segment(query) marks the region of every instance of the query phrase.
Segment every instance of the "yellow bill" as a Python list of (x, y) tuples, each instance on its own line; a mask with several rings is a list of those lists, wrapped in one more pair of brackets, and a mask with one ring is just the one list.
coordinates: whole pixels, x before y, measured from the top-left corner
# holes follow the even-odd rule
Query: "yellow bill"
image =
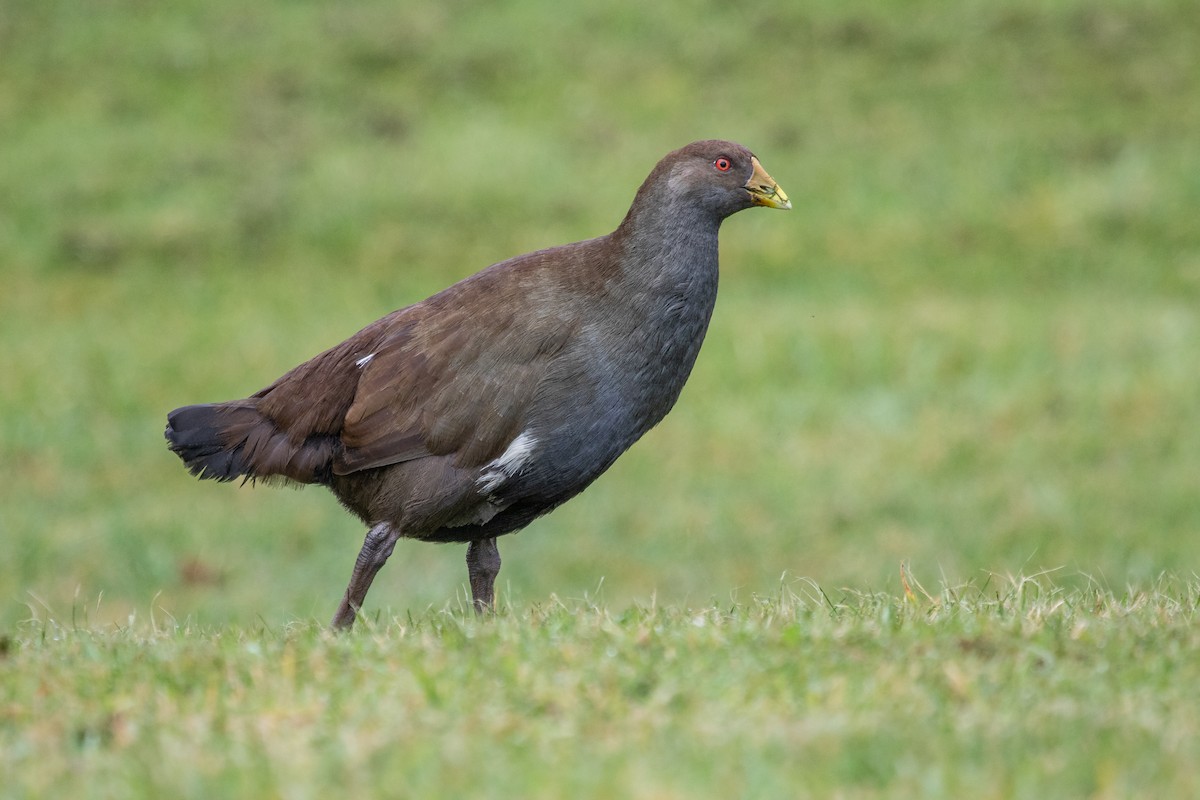
[(753, 204), (785, 210), (791, 209), (791, 204), (786, 194), (762, 167), (756, 157), (751, 157), (753, 172), (749, 180), (743, 187), (750, 193)]

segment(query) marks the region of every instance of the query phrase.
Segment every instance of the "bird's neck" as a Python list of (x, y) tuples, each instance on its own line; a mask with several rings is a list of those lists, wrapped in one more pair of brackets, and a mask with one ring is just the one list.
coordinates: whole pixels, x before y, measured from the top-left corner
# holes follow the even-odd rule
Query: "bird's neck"
[(716, 282), (718, 259), (718, 236), (721, 220), (703, 209), (689, 203), (656, 202), (662, 199), (640, 195), (621, 224), (611, 235), (611, 240), (627, 255), (623, 262), (644, 274), (624, 276), (631, 280), (649, 284), (706, 281)]

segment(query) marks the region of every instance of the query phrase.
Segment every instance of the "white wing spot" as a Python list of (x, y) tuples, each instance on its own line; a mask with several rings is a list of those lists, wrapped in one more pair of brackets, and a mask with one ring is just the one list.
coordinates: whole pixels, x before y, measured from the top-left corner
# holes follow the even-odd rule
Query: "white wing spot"
[(376, 353), (371, 353), (359, 359), (355, 362), (356, 366), (360, 368), (360, 369), (364, 367), (375, 357)]
[(537, 439), (526, 430), (516, 437), (501, 455), (484, 466), (476, 484), (483, 493), (491, 494), (509, 478), (519, 473), (532, 456)]

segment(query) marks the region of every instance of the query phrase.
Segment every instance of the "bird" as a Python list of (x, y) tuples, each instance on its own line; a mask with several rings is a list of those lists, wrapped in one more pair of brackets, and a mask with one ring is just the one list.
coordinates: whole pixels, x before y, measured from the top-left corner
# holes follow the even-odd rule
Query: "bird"
[(165, 438), (193, 475), (207, 480), (325, 485), (368, 530), (330, 627), (346, 630), (354, 624), (372, 582), (400, 539), (464, 543), (473, 608), (480, 615), (495, 611), (494, 585), (501, 563), (496, 538), (517, 531), (582, 492), (674, 406), (698, 356), (714, 307), (718, 285), (718, 232), (724, 218), (753, 206), (790, 210), (790, 199), (747, 147), (728, 141), (705, 139), (670, 152), (652, 169), (617, 228), (606, 235), (513, 257), (490, 266), (417, 303), (392, 312), (292, 370), (248, 398), (179, 407), (168, 414)]

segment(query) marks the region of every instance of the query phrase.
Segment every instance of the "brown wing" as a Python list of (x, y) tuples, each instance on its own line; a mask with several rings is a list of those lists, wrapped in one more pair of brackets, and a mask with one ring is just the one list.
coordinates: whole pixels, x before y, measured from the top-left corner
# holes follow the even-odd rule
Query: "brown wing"
[[(318, 460), (338, 476), (430, 455), (454, 454), (459, 467), (479, 466), (498, 456), (523, 429), (530, 404), (551, 362), (580, 328), (580, 321), (564, 308), (562, 292), (581, 270), (577, 266), (599, 239), (594, 241), (530, 254), (491, 267), (415, 305), (393, 312), (336, 346), (297, 367), (254, 396), (256, 410), (270, 423), (247, 455), (260, 476), (277, 472), (301, 481), (323, 470), (306, 466)], [(288, 466), (301, 453), (308, 453), (304, 470)]]
[(343, 448), (333, 464), (335, 474), (345, 474), (433, 454), (456, 454), (455, 463), (461, 467), (479, 466), (498, 456), (523, 429), (526, 411), (548, 364), (575, 330), (557, 318), (530, 316), (529, 309), (502, 302), (481, 310), (477, 303), (464, 306), (427, 302), (408, 309), (363, 363), (353, 401), (345, 415), (341, 432)]
[(336, 455), (342, 448), (340, 440), (346, 414), (354, 401), (360, 376), (359, 359), (371, 352), (410, 309), (402, 309), (374, 323), (338, 345), (297, 366), (249, 399), (216, 405), (220, 419), (211, 426), (219, 430), (222, 450), (231, 453), (230, 473), (268, 480), (278, 477), (309, 484), (329, 475)]
[(299, 365), (254, 395), (257, 411), (276, 425), (297, 447), (313, 436), (338, 436), (342, 431), (345, 415), (353, 402), (360, 376), (357, 362), (364, 355), (372, 351), (410, 307), (392, 313), (360, 331), (345, 341)]

